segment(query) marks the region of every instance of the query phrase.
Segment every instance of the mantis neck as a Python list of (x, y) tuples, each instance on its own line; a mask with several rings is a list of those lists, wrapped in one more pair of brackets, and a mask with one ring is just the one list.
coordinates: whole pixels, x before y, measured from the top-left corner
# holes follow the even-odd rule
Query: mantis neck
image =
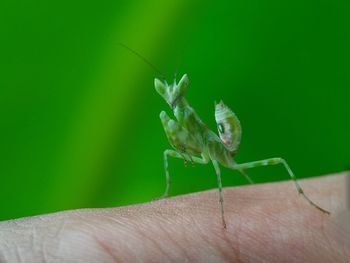
[(187, 107), (189, 107), (189, 102), (188, 104), (187, 100), (183, 97), (179, 99), (177, 103), (175, 109), (174, 107), (174, 111), (177, 109), (183, 109)]
[(173, 109), (174, 114), (178, 121), (181, 123), (186, 119), (186, 116), (189, 112), (194, 113), (194, 111), (190, 106), (186, 99), (183, 97), (178, 100), (176, 105)]
[(196, 127), (196, 131), (202, 130), (202, 131), (207, 129), (207, 128), (193, 108), (192, 108), (184, 97), (180, 98), (176, 105), (176, 106), (173, 111), (175, 116), (179, 122), (187, 128), (192, 127)]

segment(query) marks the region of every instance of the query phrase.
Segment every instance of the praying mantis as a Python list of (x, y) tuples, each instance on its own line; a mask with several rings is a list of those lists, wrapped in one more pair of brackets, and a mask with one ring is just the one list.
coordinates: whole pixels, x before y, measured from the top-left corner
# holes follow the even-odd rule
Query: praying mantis
[(164, 165), (166, 181), (165, 193), (159, 198), (164, 198), (168, 197), (170, 185), (170, 177), (168, 169), (168, 157), (172, 157), (182, 159), (186, 162), (205, 164), (212, 162), (217, 178), (222, 225), (226, 229), (226, 224), (224, 212), (224, 197), (219, 164), (225, 167), (234, 170), (238, 170), (251, 183), (253, 183), (249, 176), (244, 171), (248, 169), (263, 166), (282, 164), (287, 171), (293, 182), (299, 194), (311, 205), (324, 213), (329, 214), (329, 212), (316, 205), (304, 192), (287, 162), (282, 158), (278, 157), (238, 164), (233, 159), (240, 144), (242, 132), (240, 121), (233, 111), (221, 101), (215, 104), (215, 118), (217, 125), (219, 136), (209, 128), (200, 118), (184, 97), (189, 85), (189, 80), (186, 73), (177, 84), (176, 79), (170, 84), (155, 78), (154, 83), (155, 89), (167, 103), (173, 111), (176, 120), (171, 119), (164, 110), (160, 113), (160, 117), (164, 130), (169, 142), (173, 149), (168, 149), (164, 151)]
[[(221, 101), (215, 104), (215, 118), (217, 125), (219, 136), (214, 132), (201, 120), (199, 116), (186, 100), (184, 96), (189, 85), (189, 79), (185, 73), (177, 84), (176, 79), (176, 73), (172, 84), (168, 84), (164, 77), (162, 81), (155, 77), (154, 83), (155, 89), (159, 94), (167, 103), (173, 111), (176, 121), (170, 118), (165, 111), (160, 112), (160, 117), (164, 130), (169, 142), (173, 149), (168, 149), (163, 152), (166, 183), (164, 194), (159, 199), (168, 197), (170, 185), (170, 177), (168, 169), (168, 157), (183, 159), (186, 162), (205, 164), (212, 162), (217, 178), (222, 225), (226, 229), (226, 222), (224, 212), (224, 197), (219, 164), (229, 169), (239, 171), (252, 185), (253, 182), (244, 170), (264, 166), (276, 165), (280, 164), (283, 165), (293, 182), (299, 194), (312, 206), (326, 214), (331, 214), (313, 202), (304, 192), (287, 162), (282, 158), (278, 157), (238, 164), (232, 159), (236, 154), (240, 144), (242, 132), (240, 121), (233, 111)], [(142, 60), (162, 76), (164, 75), (151, 63), (147, 59), (131, 48), (119, 42), (118, 44), (131, 52)]]

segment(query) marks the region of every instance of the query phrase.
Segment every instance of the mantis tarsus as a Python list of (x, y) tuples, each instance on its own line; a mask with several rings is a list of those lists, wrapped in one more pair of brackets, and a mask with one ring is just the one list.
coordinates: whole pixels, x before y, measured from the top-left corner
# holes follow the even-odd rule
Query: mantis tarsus
[(224, 202), (221, 178), (221, 174), (219, 164), (230, 169), (239, 171), (251, 183), (253, 182), (245, 172), (246, 169), (263, 166), (282, 164), (290, 175), (299, 194), (311, 205), (323, 212), (329, 214), (329, 212), (323, 209), (310, 200), (304, 193), (295, 176), (288, 164), (283, 158), (272, 158), (239, 164), (233, 160), (240, 143), (242, 132), (240, 122), (236, 115), (221, 101), (215, 105), (215, 115), (219, 136), (208, 128), (195, 111), (189, 104), (184, 96), (189, 84), (189, 80), (186, 73), (177, 84), (175, 79), (171, 85), (156, 78), (154, 83), (156, 91), (164, 98), (173, 111), (176, 121), (170, 118), (164, 110), (159, 115), (169, 142), (173, 148), (164, 151), (164, 165), (166, 180), (166, 188), (162, 198), (168, 197), (170, 182), (170, 177), (168, 169), (168, 157), (180, 158), (193, 163), (206, 164), (211, 161), (217, 176), (217, 180), (223, 228), (227, 228), (224, 215)]

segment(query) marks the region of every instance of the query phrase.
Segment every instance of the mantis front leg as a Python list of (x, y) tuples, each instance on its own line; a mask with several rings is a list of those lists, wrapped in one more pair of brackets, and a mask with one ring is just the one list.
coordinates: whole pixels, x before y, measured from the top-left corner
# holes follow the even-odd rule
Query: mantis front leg
[[(158, 199), (160, 199), (168, 197), (170, 186), (170, 177), (168, 169), (168, 156), (170, 156), (176, 158), (183, 159), (187, 161), (185, 155), (181, 154), (178, 152), (177, 151), (168, 149), (164, 151), (164, 167), (166, 179), (166, 186), (164, 194)], [(199, 158), (194, 156), (188, 155), (189, 160), (193, 161), (193, 162), (201, 164), (205, 164), (209, 162), (209, 160), (206, 156), (202, 155), (202, 158)]]
[(236, 170), (247, 169), (256, 167), (273, 165), (282, 164), (285, 168), (293, 181), (296, 188), (299, 194), (301, 194), (306, 201), (311, 205), (323, 212), (324, 213), (329, 214), (331, 213), (323, 209), (310, 200), (305, 194), (302, 188), (298, 182), (293, 172), (286, 161), (284, 159), (280, 158), (271, 158), (269, 159), (268, 159), (257, 161), (240, 164), (235, 164), (230, 168)]

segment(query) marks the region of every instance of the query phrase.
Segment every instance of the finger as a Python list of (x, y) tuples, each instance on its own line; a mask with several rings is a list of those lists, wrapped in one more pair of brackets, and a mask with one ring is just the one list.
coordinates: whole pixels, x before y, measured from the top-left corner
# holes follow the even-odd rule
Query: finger
[[(208, 191), (139, 205), (108, 209), (85, 209), (4, 222), (0, 223), (0, 262), (19, 262), (25, 258), (29, 262), (47, 261), (84, 262), (143, 262), (148, 261), (165, 262), (169, 261), (182, 262), (190, 261), (209, 262), (239, 261), (246, 262), (272, 262), (291, 261), (344, 262), (350, 255), (348, 244), (349, 238), (335, 223), (332, 216), (325, 215), (307, 204), (296, 194), (291, 182), (285, 182), (224, 189), (227, 229), (222, 228), (219, 205), (216, 191)], [(310, 196), (321, 205), (334, 213), (342, 207), (342, 175), (309, 180), (305, 180), (301, 182)]]

